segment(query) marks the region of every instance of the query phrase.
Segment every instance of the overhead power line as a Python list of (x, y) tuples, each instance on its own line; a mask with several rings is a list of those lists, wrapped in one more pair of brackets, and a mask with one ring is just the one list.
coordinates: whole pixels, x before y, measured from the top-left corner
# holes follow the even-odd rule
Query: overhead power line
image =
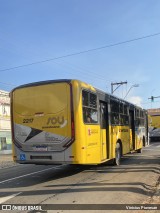
[(34, 65), (44, 63), (51, 61), (57, 60), (60, 59), (74, 56), (82, 54), (91, 52), (103, 49), (112, 47), (125, 44), (127, 43), (134, 42), (139, 40), (146, 39), (152, 37), (159, 36), (160, 34), (160, 32), (157, 33), (148, 35), (132, 39), (116, 43), (103, 46), (99, 47), (86, 50), (78, 52), (68, 54), (52, 58), (44, 60), (39, 61), (26, 64), (16, 66), (4, 69), (1, 69), (0, 72), (3, 72), (12, 70), (21, 68)]

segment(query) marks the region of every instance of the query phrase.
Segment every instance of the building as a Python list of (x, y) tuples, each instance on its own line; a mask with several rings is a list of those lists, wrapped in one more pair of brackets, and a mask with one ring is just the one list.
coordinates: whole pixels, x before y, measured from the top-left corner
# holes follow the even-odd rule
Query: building
[(0, 153), (7, 153), (11, 152), (11, 132), (10, 115), (10, 103), (9, 92), (6, 91), (0, 90)]
[(157, 108), (153, 109), (149, 109), (147, 110), (149, 115), (153, 115), (156, 114), (160, 115), (160, 108)]

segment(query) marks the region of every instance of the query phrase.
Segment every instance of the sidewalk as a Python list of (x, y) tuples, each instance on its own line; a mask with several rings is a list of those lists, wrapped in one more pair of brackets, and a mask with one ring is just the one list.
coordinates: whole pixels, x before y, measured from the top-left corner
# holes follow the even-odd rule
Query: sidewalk
[(15, 166), (18, 164), (14, 162), (12, 158), (12, 155), (10, 154), (0, 154), (0, 169), (4, 168), (13, 167), (11, 166)]

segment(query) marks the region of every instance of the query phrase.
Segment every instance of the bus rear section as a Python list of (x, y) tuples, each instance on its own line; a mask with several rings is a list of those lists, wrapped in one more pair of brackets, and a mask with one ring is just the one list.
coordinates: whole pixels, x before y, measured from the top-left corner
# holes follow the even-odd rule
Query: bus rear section
[(51, 82), (36, 84), (31, 84), (16, 88), (11, 93), (11, 104), (12, 126), (13, 154), (13, 158), (15, 162), (22, 163), (48, 164), (65, 163), (71, 163), (72, 159), (68, 157), (72, 155), (72, 147), (70, 146), (74, 141), (74, 126), (72, 96), (72, 87), (69, 81), (64, 82), (60, 82)]

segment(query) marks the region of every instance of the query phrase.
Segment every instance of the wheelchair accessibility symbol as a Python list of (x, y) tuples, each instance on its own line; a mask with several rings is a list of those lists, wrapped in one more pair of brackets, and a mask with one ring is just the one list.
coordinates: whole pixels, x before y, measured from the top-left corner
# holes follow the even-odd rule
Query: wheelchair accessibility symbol
[(20, 159), (21, 161), (25, 161), (26, 159), (26, 158), (25, 154), (20, 154)]

